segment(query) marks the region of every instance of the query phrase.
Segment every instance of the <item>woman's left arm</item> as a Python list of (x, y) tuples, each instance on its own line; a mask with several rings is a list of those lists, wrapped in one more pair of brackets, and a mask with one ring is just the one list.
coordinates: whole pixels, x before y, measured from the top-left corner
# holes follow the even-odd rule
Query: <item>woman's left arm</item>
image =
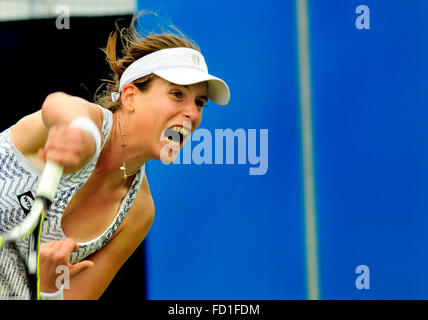
[(95, 264), (91, 267), (85, 269), (70, 279), (70, 289), (64, 289), (64, 299), (75, 299), (81, 300), (98, 299), (106, 289), (120, 268), (140, 244), (148, 233), (154, 219), (154, 204), (149, 189), (146, 177), (145, 176), (140, 190), (135, 199), (131, 208), (113, 237), (104, 247), (92, 255), (87, 259)]

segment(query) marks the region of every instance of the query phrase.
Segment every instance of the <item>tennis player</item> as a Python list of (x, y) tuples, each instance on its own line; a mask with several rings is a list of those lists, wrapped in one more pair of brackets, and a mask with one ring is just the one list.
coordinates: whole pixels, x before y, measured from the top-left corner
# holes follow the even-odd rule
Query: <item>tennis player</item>
[[(115, 32), (110, 35), (105, 51), (112, 73), (112, 79), (95, 103), (59, 92), (51, 94), (46, 98), (40, 110), (23, 118), (10, 128), (0, 133), (0, 234), (9, 231), (24, 218), (30, 207), (44, 163), (48, 159), (64, 166), (64, 171), (54, 201), (46, 214), (41, 241), (40, 260), (40, 285), (42, 299), (96, 299), (100, 297), (123, 264), (144, 239), (153, 222), (155, 209), (145, 171), (145, 163), (151, 159), (162, 160), (162, 153), (172, 162), (186, 140), (201, 122), (203, 108), (208, 99), (225, 106), (229, 101), (229, 89), (224, 81), (209, 74), (204, 58), (197, 46), (183, 36), (168, 34), (153, 34), (144, 38), (138, 37), (132, 25), (127, 32)], [(116, 56), (116, 43), (119, 37), (125, 45), (122, 57)], [(59, 275), (69, 271), (70, 279), (69, 284), (58, 281)]]

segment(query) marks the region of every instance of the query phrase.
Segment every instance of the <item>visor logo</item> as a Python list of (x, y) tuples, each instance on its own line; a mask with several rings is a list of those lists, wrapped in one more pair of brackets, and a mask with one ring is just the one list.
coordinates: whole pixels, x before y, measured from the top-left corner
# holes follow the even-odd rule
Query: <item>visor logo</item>
[(199, 66), (201, 65), (200, 57), (197, 55), (192, 55), (192, 59), (194, 63), (195, 64)]

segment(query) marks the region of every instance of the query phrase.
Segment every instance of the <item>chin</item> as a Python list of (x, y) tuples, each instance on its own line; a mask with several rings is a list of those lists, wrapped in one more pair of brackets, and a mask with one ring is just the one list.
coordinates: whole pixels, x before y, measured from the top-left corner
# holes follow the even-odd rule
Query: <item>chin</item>
[(176, 159), (178, 155), (181, 148), (180, 148), (173, 146), (166, 142), (164, 142), (162, 146), (159, 149), (154, 158), (161, 161), (165, 164), (169, 164), (173, 163)]

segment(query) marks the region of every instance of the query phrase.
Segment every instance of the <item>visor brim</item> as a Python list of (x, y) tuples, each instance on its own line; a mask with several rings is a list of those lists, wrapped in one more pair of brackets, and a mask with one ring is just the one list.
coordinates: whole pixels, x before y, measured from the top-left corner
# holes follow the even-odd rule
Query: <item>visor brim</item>
[(225, 82), (221, 79), (196, 69), (188, 68), (175, 68), (171, 69), (158, 70), (153, 73), (158, 76), (172, 83), (179, 85), (189, 85), (206, 81), (208, 84), (208, 98), (217, 104), (222, 105), (228, 105), (230, 98), (230, 92), (229, 88)]

